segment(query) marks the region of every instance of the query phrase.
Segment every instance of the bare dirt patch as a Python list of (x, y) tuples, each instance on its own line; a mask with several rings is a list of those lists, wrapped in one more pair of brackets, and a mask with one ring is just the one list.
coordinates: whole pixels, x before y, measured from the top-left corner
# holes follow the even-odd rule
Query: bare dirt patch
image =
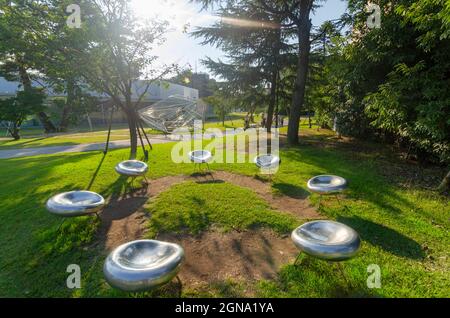
[(222, 180), (239, 186), (248, 188), (254, 191), (274, 209), (291, 213), (300, 218), (308, 219), (312, 218), (316, 219), (321, 217), (315, 209), (309, 205), (309, 201), (301, 197), (293, 197), (285, 195), (274, 195), (272, 189), (271, 184), (255, 178), (254, 177), (244, 176), (222, 171), (211, 173), (215, 180)]
[(185, 285), (194, 288), (205, 284), (209, 284), (230, 279), (234, 281), (253, 281), (263, 279), (272, 279), (276, 277), (277, 273), (282, 265), (293, 262), (298, 252), (288, 235), (283, 237), (267, 229), (260, 229), (242, 232), (232, 231), (223, 233), (217, 230), (205, 232), (197, 236), (187, 235), (161, 234), (158, 238), (159, 240), (168, 241), (180, 244), (185, 249), (186, 260), (180, 272), (180, 277)]
[(161, 193), (167, 190), (173, 185), (177, 184), (190, 180), (201, 183), (218, 182), (223, 181), (253, 190), (257, 194), (270, 205), (273, 209), (288, 212), (300, 218), (307, 219), (316, 219), (321, 217), (305, 198), (282, 195), (274, 195), (272, 191), (271, 184), (255, 178), (222, 171), (218, 171), (210, 174), (197, 174), (190, 176), (168, 176), (152, 180), (147, 187), (135, 192), (118, 197), (113, 197), (108, 204), (101, 215), (102, 223), (99, 233), (100, 240), (106, 250), (110, 250), (124, 243), (141, 238), (145, 232), (145, 223), (149, 217), (143, 208), (144, 204), (150, 199), (156, 197)]
[(148, 217), (143, 208), (148, 199), (148, 197), (139, 193), (131, 195), (126, 195), (122, 197), (111, 199), (107, 206), (101, 214), (101, 226), (98, 235), (102, 244), (107, 251), (109, 251), (122, 244), (142, 237), (145, 231), (145, 222), (147, 221)]
[(241, 175), (223, 171), (216, 171), (209, 173), (197, 173), (190, 176), (170, 176), (157, 179), (151, 180), (148, 189), (149, 197), (154, 197), (168, 189), (172, 185), (191, 180), (200, 183), (211, 183), (223, 181), (242, 187), (249, 188), (257, 194), (264, 200), (274, 209), (290, 213), (300, 218), (307, 219), (317, 219), (322, 217), (303, 195), (295, 196), (291, 196), (274, 194), (270, 183), (253, 177)]

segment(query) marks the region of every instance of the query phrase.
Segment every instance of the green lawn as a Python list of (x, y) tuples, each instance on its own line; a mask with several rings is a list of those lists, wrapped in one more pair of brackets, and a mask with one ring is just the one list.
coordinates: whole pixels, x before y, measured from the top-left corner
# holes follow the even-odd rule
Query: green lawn
[(173, 186), (170, 190), (163, 193), (147, 207), (151, 215), (149, 236), (153, 236), (159, 233), (182, 233), (198, 234), (208, 229), (211, 224), (218, 225), (225, 230), (234, 229), (245, 229), (260, 226), (268, 226), (280, 233), (285, 233), (289, 231), (292, 225), (296, 223), (294, 218), (286, 214), (271, 210), (269, 206), (250, 190), (227, 183), (211, 183), (199, 184), (193, 181)]
[[(66, 133), (62, 133), (46, 135), (42, 129), (34, 128), (22, 129), (21, 134), (22, 138), (16, 141), (11, 138), (0, 137), (0, 150), (56, 146), (64, 146), (88, 143), (98, 143), (105, 142), (107, 138), (107, 128), (96, 126), (92, 132), (86, 127), (74, 128)], [(224, 127), (220, 121), (213, 120), (207, 121), (204, 128), (216, 128), (223, 130), (230, 128), (236, 128), (243, 127), (245, 114), (241, 113), (233, 113), (226, 119)], [(129, 131), (125, 124), (115, 124), (112, 128), (110, 141), (123, 140), (129, 140)], [(146, 133), (150, 135), (162, 134), (162, 132), (151, 129), (146, 129)], [(256, 115), (255, 120), (259, 119)]]
[[(322, 146), (326, 143), (332, 144), (331, 132), (304, 129), (308, 134), (300, 147), (281, 149), (282, 165), (272, 181), (273, 191), (295, 196), (306, 191), (305, 183), (312, 176), (328, 172), (344, 176), (350, 181), (350, 189), (343, 202), (349, 209), (344, 209), (333, 200), (326, 199), (321, 214), (349, 225), (359, 232), (362, 239), (361, 252), (357, 257), (341, 264), (346, 278), (336, 272), (336, 265), (308, 258), (298, 268), (288, 264), (281, 269), (277, 279), (257, 281), (251, 286), (258, 297), (332, 297), (336, 296), (413, 297), (448, 297), (450, 289), (449, 260), (449, 216), (450, 208), (448, 199), (413, 182), (406, 186), (401, 173), (396, 173), (395, 166), (411, 173), (417, 178), (423, 175), (440, 175), (432, 168), (424, 169), (403, 163), (372, 146), (364, 148), (354, 145)], [(45, 202), (52, 194), (65, 190), (90, 188), (108, 198), (123, 190), (124, 180), (112, 172), (117, 162), (128, 158), (128, 149), (110, 151), (105, 158), (98, 152), (81, 153), (0, 160), (0, 172), (2, 179), (0, 186), (0, 242), (0, 296), (73, 297), (128, 296), (109, 287), (103, 279), (102, 267), (106, 254), (96, 235), (99, 223), (90, 218), (77, 218), (65, 223), (58, 232), (60, 219), (46, 212)], [(204, 184), (186, 182), (172, 187), (146, 207), (152, 216), (148, 222), (148, 238), (160, 232), (180, 232), (197, 233), (208, 230), (212, 225), (223, 229), (270, 228), (281, 234), (287, 234), (302, 222), (292, 216), (273, 210), (250, 190), (226, 183)], [(175, 164), (170, 159), (171, 144), (155, 145), (150, 157), (148, 177), (153, 179), (169, 175), (192, 174), (192, 164)], [(246, 296), (240, 281), (226, 280), (221, 288), (211, 287), (206, 296)], [(70, 291), (65, 285), (67, 276), (66, 267), (74, 262), (82, 267), (82, 289)], [(253, 164), (212, 164), (210, 168), (252, 176), (258, 172)], [(366, 288), (367, 268), (371, 264), (379, 264), (382, 272), (381, 289)], [(176, 290), (163, 289), (140, 296), (176, 296)], [(206, 291), (186, 290), (184, 296), (204, 296)], [(313, 203), (318, 199), (313, 194), (310, 198)]]
[[(66, 133), (46, 135), (42, 133), (44, 132), (33, 129), (34, 134), (28, 133), (24, 133), (22, 138), (16, 141), (10, 138), (6, 139), (0, 139), (0, 150), (11, 149), (17, 149), (52, 146), (63, 146), (90, 143), (95, 143), (106, 142), (107, 136), (107, 131), (104, 127), (102, 130), (92, 131), (86, 131), (83, 129), (76, 130)], [(112, 130), (110, 139), (111, 141), (120, 140), (129, 140), (129, 133), (128, 128), (124, 128), (124, 125), (115, 125)], [(160, 132), (146, 128), (146, 133), (150, 134), (160, 134)]]

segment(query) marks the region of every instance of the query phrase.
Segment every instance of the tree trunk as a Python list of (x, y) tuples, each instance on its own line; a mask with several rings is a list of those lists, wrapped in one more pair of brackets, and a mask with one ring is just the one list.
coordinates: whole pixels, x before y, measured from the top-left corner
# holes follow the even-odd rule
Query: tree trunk
[(67, 104), (63, 107), (63, 109), (60, 122), (58, 127), (58, 131), (62, 132), (66, 132), (68, 130), (70, 113), (71, 113), (71, 105)]
[(45, 133), (53, 133), (57, 131), (56, 127), (55, 126), (51, 121), (49, 117), (45, 112), (42, 111), (36, 114), (40, 121), (44, 129)]
[(12, 128), (8, 128), (8, 130), (10, 134), (14, 139), (15, 140), (20, 140), (20, 129), (18, 123), (14, 122)]
[(76, 88), (73, 79), (68, 79), (67, 81), (67, 85), (66, 89), (67, 93), (67, 97), (65, 105), (63, 109), (60, 122), (58, 128), (59, 131), (63, 132), (67, 131), (69, 124), (70, 115), (71, 115), (76, 96), (75, 91)]
[(442, 181), (437, 190), (441, 193), (445, 192), (450, 190), (450, 171), (449, 171)]
[(130, 159), (136, 159), (137, 153), (137, 115), (135, 110), (131, 105), (127, 103), (127, 107), (126, 114), (129, 128), (130, 138)]
[(276, 100), (277, 84), (277, 72), (273, 72), (271, 83), (271, 87), (270, 98), (268, 107), (267, 111), (266, 128), (268, 132), (271, 132), (271, 130), (273, 119), (274, 109)]
[(278, 29), (275, 34), (275, 38), (273, 54), (272, 72), (271, 77), (271, 87), (270, 98), (267, 113), (266, 128), (268, 132), (271, 132), (271, 129), (273, 121), (274, 110), (276, 102), (277, 88), (278, 66), (278, 59), (280, 51), (281, 43), (281, 33)]
[(292, 145), (298, 144), (299, 123), (300, 119), (301, 110), (304, 104), (305, 90), (309, 63), (310, 45), (310, 40), (311, 22), (309, 17), (311, 8), (311, 0), (301, 0), (300, 5), (300, 22), (298, 26), (299, 52), (295, 85), (293, 94), (288, 127), (288, 142)]
[[(45, 112), (41, 111), (36, 114), (36, 115), (39, 119), (45, 131), (45, 133), (49, 133), (56, 132), (56, 128), (48, 116)], [(29, 76), (28, 75), (26, 70), (22, 63), (18, 60), (19, 68), (19, 72), (21, 80), (23, 86), (25, 91), (30, 91), (32, 88), (32, 84)]]

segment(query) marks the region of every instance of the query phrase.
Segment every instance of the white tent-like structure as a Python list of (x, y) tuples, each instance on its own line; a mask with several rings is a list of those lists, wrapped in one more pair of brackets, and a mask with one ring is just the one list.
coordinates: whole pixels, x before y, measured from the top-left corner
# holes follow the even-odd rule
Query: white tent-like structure
[(193, 126), (195, 120), (202, 120), (204, 111), (204, 107), (196, 100), (191, 100), (179, 95), (173, 95), (165, 99), (155, 103), (138, 111), (139, 117), (152, 128), (166, 133), (170, 133), (176, 128)]

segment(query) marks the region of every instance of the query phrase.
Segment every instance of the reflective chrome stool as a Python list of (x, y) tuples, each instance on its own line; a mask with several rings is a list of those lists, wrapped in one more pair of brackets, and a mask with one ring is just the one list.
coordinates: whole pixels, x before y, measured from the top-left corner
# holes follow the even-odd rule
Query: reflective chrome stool
[(278, 169), (279, 166), (281, 162), (280, 158), (278, 156), (271, 154), (267, 154), (263, 155), (260, 155), (256, 157), (255, 156), (254, 162), (258, 168), (259, 168), (264, 172), (270, 175), (271, 176), (273, 171), (277, 169)]
[(196, 151), (192, 151), (188, 154), (190, 161), (194, 163), (196, 168), (198, 163), (199, 168), (200, 170), (201, 164), (206, 164), (206, 165), (209, 171), (210, 170), (208, 162), (210, 162), (211, 161), (213, 157), (210, 151), (204, 150), (194, 150)]
[(354, 257), (358, 251), (360, 246), (360, 239), (358, 234), (351, 228), (344, 224), (332, 221), (320, 220), (306, 223), (294, 230), (291, 235), (293, 242), (300, 251), (317, 258), (332, 261), (341, 261)]
[(338, 202), (340, 203), (339, 199), (337, 195), (338, 194), (346, 190), (348, 186), (347, 180), (339, 176), (331, 175), (321, 175), (311, 178), (307, 183), (307, 188), (312, 192), (316, 193), (320, 195), (319, 200), (319, 208), (321, 201), (323, 195), (334, 195)]
[(104, 198), (100, 195), (94, 192), (88, 191), (72, 191), (68, 192), (64, 192), (51, 197), (46, 204), (46, 208), (50, 213), (65, 217), (73, 217), (91, 214), (95, 214), (104, 207), (105, 203)]
[(131, 292), (137, 292), (150, 290), (166, 284), (176, 277), (180, 285), (180, 294), (182, 286), (180, 280), (177, 275), (184, 260), (184, 251), (182, 247), (176, 244), (154, 240), (137, 240), (121, 245), (111, 252), (105, 261), (103, 270), (106, 281), (112, 286), (121, 290)]
[[(66, 192), (55, 195), (46, 201), (46, 207), (49, 212), (53, 214), (67, 218), (68, 217), (74, 217), (94, 214), (98, 217), (98, 213), (105, 205), (105, 201), (103, 197), (95, 192), (87, 191), (69, 191), (71, 192)], [(61, 227), (65, 220), (59, 225), (58, 231)]]
[[(360, 238), (356, 231), (344, 224), (332, 221), (321, 220), (306, 223), (297, 228), (292, 232), (291, 237), (295, 245), (300, 251), (293, 265), (299, 265), (299, 259), (306, 254), (316, 258), (328, 261), (337, 262), (347, 260), (355, 256), (359, 250), (360, 246)], [(351, 284), (339, 263), (337, 267), (346, 281)]]
[(132, 184), (136, 177), (142, 176), (147, 184), (148, 184), (148, 179), (146, 178), (146, 174), (148, 170), (148, 165), (145, 163), (141, 161), (135, 160), (127, 160), (119, 163), (115, 166), (115, 171), (119, 174), (127, 177), (131, 177), (132, 179), (130, 183), (131, 189), (132, 187), (133, 189)]

